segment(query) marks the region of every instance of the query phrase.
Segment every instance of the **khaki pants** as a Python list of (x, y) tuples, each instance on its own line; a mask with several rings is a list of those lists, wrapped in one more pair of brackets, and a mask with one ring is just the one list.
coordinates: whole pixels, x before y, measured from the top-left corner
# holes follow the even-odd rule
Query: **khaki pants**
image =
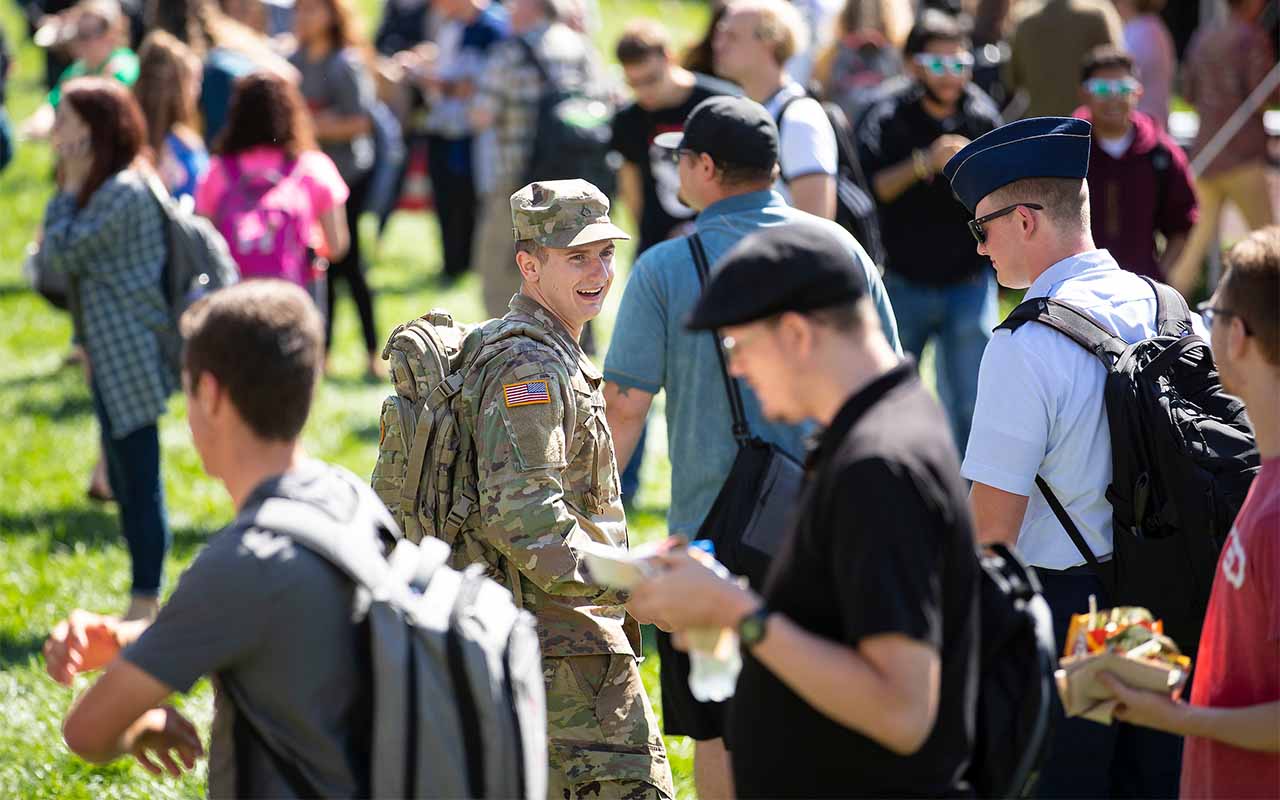
[(1267, 167), (1262, 161), (1242, 165), (1222, 173), (1197, 179), (1196, 184), (1199, 207), (1199, 217), (1189, 236), (1184, 249), (1169, 276), (1171, 285), (1188, 297), (1200, 280), (1206, 254), (1218, 235), (1222, 212), (1226, 201), (1231, 201), (1240, 211), (1250, 229), (1255, 230), (1272, 224), (1274, 217), (1266, 176)]
[(497, 189), (486, 194), (480, 202), (481, 216), (476, 228), (472, 251), (472, 263), (482, 279), (484, 310), (489, 318), (498, 318), (506, 315), (511, 297), (519, 291), (521, 280), (514, 256), (510, 196), (521, 187), (507, 188), (499, 181)]
[(635, 657), (623, 653), (543, 658), (548, 725), (548, 800), (671, 800), (674, 796), (673, 781), (658, 723), (646, 695)]

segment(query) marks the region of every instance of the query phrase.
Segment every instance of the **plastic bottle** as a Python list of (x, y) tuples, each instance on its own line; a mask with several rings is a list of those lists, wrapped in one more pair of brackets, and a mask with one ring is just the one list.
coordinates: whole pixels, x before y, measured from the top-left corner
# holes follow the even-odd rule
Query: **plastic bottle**
[[(742, 666), (736, 630), (723, 629), (691, 629), (686, 635), (689, 646), (690, 672), (688, 681), (692, 695), (701, 702), (717, 702), (726, 700), (734, 694), (737, 678)], [(695, 540), (689, 545), (692, 550), (699, 550), (711, 557), (702, 560), (720, 576), (728, 578), (730, 574), (726, 568), (714, 559), (714, 544), (708, 540)]]

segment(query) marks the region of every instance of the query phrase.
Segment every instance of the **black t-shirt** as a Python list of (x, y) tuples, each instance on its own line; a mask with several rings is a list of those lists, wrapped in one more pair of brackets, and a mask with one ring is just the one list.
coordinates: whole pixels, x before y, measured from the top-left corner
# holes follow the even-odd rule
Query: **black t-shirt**
[(739, 95), (740, 91), (734, 85), (718, 79), (695, 73), (695, 83), (687, 99), (679, 105), (650, 111), (632, 103), (618, 112), (614, 119), (611, 146), (627, 161), (639, 168), (644, 189), (643, 208), (636, 255), (651, 246), (668, 238), (680, 223), (692, 219), (696, 213), (677, 199), (679, 184), (677, 168), (670, 160), (667, 152), (653, 146), (653, 138), (662, 133), (682, 130), (684, 121), (693, 108), (706, 98), (717, 95)]
[[(974, 241), (966, 226), (971, 215), (952, 193), (949, 183), (940, 173), (928, 181), (916, 182), (891, 203), (877, 202), (883, 246), (887, 254), (886, 268), (912, 281), (932, 285), (945, 285), (967, 280), (990, 265), (987, 259), (977, 254)], [(914, 82), (875, 103), (864, 113), (856, 132), (859, 157), (869, 183), (881, 170), (907, 160), (915, 149), (927, 149), (942, 134), (957, 134), (973, 140), (1003, 124), (995, 105), (978, 87), (969, 84), (955, 114), (941, 121), (928, 114), (922, 106), (923, 88)]]
[(848, 399), (810, 456), (810, 468), (795, 527), (771, 569), (764, 592), (766, 605), (811, 633), (853, 648), (865, 637), (897, 632), (935, 647), (941, 658), (940, 698), (934, 728), (919, 752), (903, 757), (818, 712), (748, 654), (730, 707), (727, 734), (738, 797), (856, 797), (953, 796), (971, 793), (963, 778), (972, 753), (978, 673), (978, 563), (958, 459), (944, 414), (916, 376), (913, 363), (905, 362)]

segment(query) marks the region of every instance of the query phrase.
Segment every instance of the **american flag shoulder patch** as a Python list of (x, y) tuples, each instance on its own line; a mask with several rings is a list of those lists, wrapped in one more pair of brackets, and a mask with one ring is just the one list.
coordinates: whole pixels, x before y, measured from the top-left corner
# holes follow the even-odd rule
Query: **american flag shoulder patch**
[(535, 380), (502, 385), (505, 404), (507, 408), (537, 404), (550, 404), (550, 398), (547, 380)]

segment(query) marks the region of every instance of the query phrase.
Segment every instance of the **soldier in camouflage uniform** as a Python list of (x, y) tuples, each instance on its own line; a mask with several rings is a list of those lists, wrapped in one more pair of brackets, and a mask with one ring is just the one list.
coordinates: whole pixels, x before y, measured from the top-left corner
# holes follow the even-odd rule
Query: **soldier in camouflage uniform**
[(536, 616), (543, 655), (549, 729), (549, 797), (555, 800), (586, 798), (672, 798), (674, 790), (664, 745), (637, 667), (640, 644), (638, 625), (625, 614), (623, 594), (588, 581), (575, 543), (593, 541), (626, 548), (628, 539), (611, 436), (605, 420), (601, 373), (578, 345), (583, 324), (598, 314), (613, 278), (613, 240), (629, 238), (609, 221), (607, 197), (585, 180), (535, 182), (510, 196), (521, 288), (503, 321), (536, 328), (537, 337), (510, 337), (491, 346), (501, 351), (483, 355), (467, 374), (459, 396), (464, 417), (473, 421), (478, 476), (479, 512), (463, 530), (460, 544), (469, 550), (496, 550), (502, 567), (496, 577), (511, 588), (518, 602)]

